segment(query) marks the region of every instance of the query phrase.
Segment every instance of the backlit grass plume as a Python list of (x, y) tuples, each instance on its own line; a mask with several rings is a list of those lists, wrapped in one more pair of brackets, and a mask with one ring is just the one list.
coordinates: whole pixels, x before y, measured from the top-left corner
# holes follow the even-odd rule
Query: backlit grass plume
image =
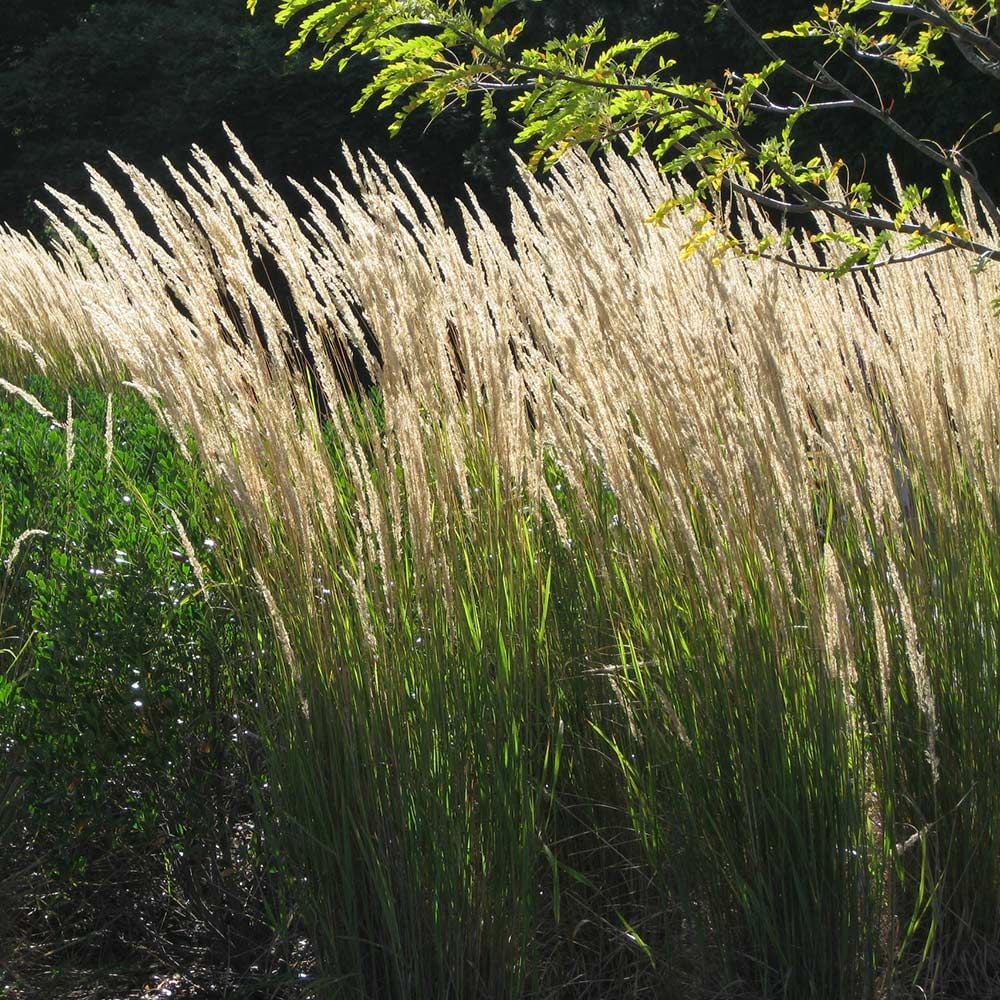
[[(229, 523), (230, 570), (248, 600), (265, 604), (281, 669), (261, 679), (281, 851), (294, 873), (330, 997), (465, 997), (718, 995), (849, 998), (885, 996), (894, 982), (934, 989), (1000, 946), (1000, 775), (991, 764), (1000, 713), (997, 576), (998, 373), (989, 286), (945, 255), (838, 283), (740, 260), (678, 259), (689, 233), (644, 222), (671, 193), (651, 164), (571, 159), (545, 184), (526, 177), (526, 201), (514, 201), (511, 246), (470, 200), (460, 237), (402, 169), (350, 155), (351, 178), (301, 187), (293, 210), (234, 142), (234, 162), (223, 170), (198, 151), (167, 188), (123, 163), (129, 197), (95, 173), (100, 215), (54, 194), (52, 249), (9, 232), (0, 235), (0, 357), (9, 382), (38, 366), (67, 382), (133, 383), (210, 473)], [(805, 265), (818, 262), (813, 247), (793, 242), (789, 252)]]

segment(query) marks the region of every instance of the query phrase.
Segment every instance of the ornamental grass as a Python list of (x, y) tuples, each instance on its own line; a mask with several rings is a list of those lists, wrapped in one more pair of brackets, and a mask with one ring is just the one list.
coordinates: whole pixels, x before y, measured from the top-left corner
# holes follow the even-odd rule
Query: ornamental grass
[(356, 998), (693, 997), (878, 998), (899, 995), (990, 995), (1000, 977), (1000, 690), (999, 393), (991, 281), (947, 253), (830, 282), (809, 270), (824, 262), (815, 246), (774, 231), (798, 267), (696, 254), (681, 261), (691, 219), (653, 228), (644, 221), (672, 191), (647, 160), (570, 158), (544, 182), (526, 177), (507, 243), (469, 196), (456, 230), (401, 168), (351, 155), (349, 177), (297, 187), (299, 204), (285, 202), (234, 139), (234, 162), (222, 169), (199, 152), (164, 185), (121, 163), (130, 191), (92, 175), (101, 210), (51, 195), (51, 246), (8, 231), (0, 235), (0, 371), (12, 385), (38, 369), (63, 385), (134, 386), (210, 478), (225, 525), (224, 561), (236, 595), (266, 613), (275, 664), (258, 678), (260, 723), (269, 747), (269, 827), (320, 960), (319, 995)]

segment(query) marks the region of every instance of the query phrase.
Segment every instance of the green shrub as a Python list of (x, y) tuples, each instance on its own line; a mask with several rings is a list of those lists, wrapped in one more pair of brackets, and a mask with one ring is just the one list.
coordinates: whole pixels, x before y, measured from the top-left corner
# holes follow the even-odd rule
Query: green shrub
[[(125, 390), (113, 397), (111, 462), (107, 463), (107, 399), (93, 390), (73, 394), (73, 464), (67, 469), (67, 432), (16, 397), (0, 393), (0, 500), (7, 543), (31, 529), (47, 533), (26, 538), (7, 575), (0, 624), (5, 646), (22, 648), (17, 677), (7, 676), (0, 716), (0, 736), (22, 792), (15, 836), (6, 839), (8, 854), (32, 863), (31, 882), (20, 903), (22, 929), (104, 959), (126, 956), (139, 941), (155, 947), (172, 932), (238, 934), (238, 927), (223, 928), (225, 911), (238, 912), (253, 851), (252, 794), (240, 749), (252, 687), (245, 669), (252, 651), (217, 585), (217, 525), (210, 513), (208, 488), (197, 466), (185, 461), (144, 402)], [(40, 378), (26, 385), (47, 408), (63, 415), (68, 403)], [(173, 514), (183, 523), (211, 590), (202, 594)]]

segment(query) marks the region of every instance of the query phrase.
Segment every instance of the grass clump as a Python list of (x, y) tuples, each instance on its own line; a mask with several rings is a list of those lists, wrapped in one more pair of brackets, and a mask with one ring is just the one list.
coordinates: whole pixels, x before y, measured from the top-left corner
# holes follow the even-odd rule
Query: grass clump
[[(265, 825), (288, 870), (322, 969), (312, 988), (327, 997), (718, 996), (831, 1000), (913, 994), (989, 995), (997, 976), (999, 785), (986, 761), (997, 736), (995, 553), (998, 390), (988, 290), (942, 255), (840, 285), (746, 261), (676, 263), (685, 234), (642, 222), (667, 193), (650, 166), (572, 164), (513, 208), (513, 251), (471, 205), (461, 240), (405, 176), (373, 161), (353, 161), (353, 183), (303, 188), (304, 212), (293, 213), (239, 149), (228, 173), (198, 153), (171, 193), (124, 167), (153, 229), (144, 230), (114, 187), (94, 176), (108, 213), (100, 218), (65, 200), (52, 222), (63, 242), (50, 254), (10, 233), (2, 238), (14, 271), (0, 290), (0, 324), (10, 335), (3, 351), (12, 378), (34, 365), (66, 378), (129, 379), (157, 408), (180, 448), (198, 452), (210, 474), (228, 572), (268, 624), (280, 661), (255, 692), (273, 792)], [(792, 242), (790, 254), (815, 265), (814, 248)]]

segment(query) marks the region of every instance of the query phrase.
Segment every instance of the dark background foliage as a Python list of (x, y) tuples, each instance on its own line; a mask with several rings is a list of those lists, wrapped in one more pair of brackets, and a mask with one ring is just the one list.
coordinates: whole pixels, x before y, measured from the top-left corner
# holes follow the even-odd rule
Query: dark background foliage
[[(6, 558), (14, 538), (31, 527), (49, 532), (26, 543), (9, 573), (0, 565), (0, 652), (0, 757), (0, 777), (24, 791), (12, 821), (0, 826), (0, 847), (7, 862), (0, 878), (0, 994), (17, 989), (16, 968), (39, 990), (30, 996), (68, 995), (59, 989), (41, 990), (46, 968), (76, 961), (110, 968), (141, 953), (153, 963), (166, 941), (249, 967), (267, 947), (265, 861), (250, 781), (261, 777), (252, 757), (260, 740), (243, 721), (254, 699), (249, 666), (261, 657), (248, 638), (256, 632), (230, 610), (221, 591), (202, 597), (168, 512), (174, 508), (185, 524), (211, 584), (219, 577), (209, 486), (140, 399), (116, 393), (114, 466), (105, 469), (105, 398), (97, 391), (74, 393), (76, 457), (67, 469), (64, 432), (17, 399), (0, 392), (0, 545)], [(28, 388), (61, 414), (67, 403), (41, 378), (29, 380)], [(25, 670), (11, 672), (10, 652), (24, 645)]]
[[(395, 142), (386, 135), (387, 117), (371, 108), (356, 116), (350, 110), (369, 70), (358, 62), (345, 73), (309, 71), (308, 56), (288, 60), (283, 56), (291, 34), (271, 23), (276, 0), (262, 2), (257, 18), (249, 17), (243, 0), (23, 0), (0, 5), (0, 221), (41, 232), (43, 219), (33, 204), (48, 184), (79, 198), (85, 195), (88, 184), (83, 162), (114, 175), (109, 149), (147, 171), (158, 173), (161, 156), (181, 161), (192, 142), (223, 158), (228, 147), (220, 123), (227, 120), (270, 178), (307, 178), (338, 169), (342, 142), (403, 161), (429, 193), (446, 199), (469, 182), (491, 210), (500, 211), (500, 192), (513, 176), (506, 155), (515, 131), (503, 118), (488, 134), (482, 131), (474, 102), (432, 124), (414, 119)], [(577, 29), (603, 16), (611, 37), (648, 35), (666, 26), (682, 35), (673, 46), (679, 72), (689, 78), (716, 76), (724, 67), (749, 68), (764, 60), (752, 41), (728, 18), (704, 25), (705, 0), (520, 0), (532, 42)], [(945, 72), (921, 78), (909, 100), (897, 95), (896, 113), (920, 135), (954, 143), (970, 122), (993, 108), (988, 86), (953, 53)], [(827, 119), (804, 141), (825, 139), (857, 169), (880, 175), (880, 153), (888, 150), (923, 183), (932, 183), (937, 172), (921, 168), (920, 159), (862, 116)], [(747, 6), (747, 14), (762, 30), (808, 16), (812, 4), (803, 0), (763, 0)], [(984, 177), (994, 174), (996, 138), (977, 146), (976, 157)], [(883, 78), (888, 91), (899, 91), (898, 81)]]

